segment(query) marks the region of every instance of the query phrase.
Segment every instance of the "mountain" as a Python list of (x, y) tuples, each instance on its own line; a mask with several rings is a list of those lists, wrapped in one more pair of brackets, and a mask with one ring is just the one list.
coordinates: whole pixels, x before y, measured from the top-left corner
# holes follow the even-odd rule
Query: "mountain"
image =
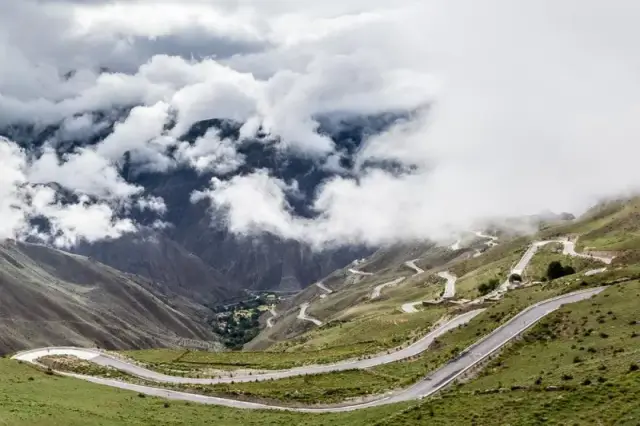
[[(166, 172), (155, 172), (138, 167), (127, 155), (119, 167), (128, 182), (145, 187), (145, 193), (163, 198), (168, 210), (163, 220), (170, 225), (162, 229), (146, 230), (140, 235), (128, 235), (115, 240), (79, 244), (74, 251), (124, 271), (145, 276), (168, 293), (186, 297), (199, 303), (212, 303), (236, 297), (242, 289), (265, 290), (271, 289), (299, 290), (357, 258), (369, 255), (373, 250), (359, 245), (315, 251), (296, 241), (287, 240), (268, 234), (241, 236), (230, 233), (226, 227), (224, 212), (213, 211), (205, 201), (191, 203), (192, 191), (205, 189), (213, 176), (223, 180), (233, 177), (230, 173), (208, 171), (200, 172), (183, 165)], [(239, 141), (242, 123), (225, 120), (211, 119), (195, 123), (181, 139), (191, 144), (211, 130), (215, 131), (221, 139), (226, 138), (238, 144), (238, 152), (245, 160), (232, 175), (242, 175), (258, 170), (267, 170), (273, 176), (286, 181), (296, 178), (299, 192), (287, 200), (296, 214), (306, 217), (315, 215), (310, 206), (316, 189), (330, 177), (348, 173), (353, 164), (353, 157), (368, 136), (379, 133), (406, 117), (402, 114), (387, 113), (373, 116), (335, 117), (319, 117), (319, 133), (330, 137), (340, 153), (337, 167), (327, 167), (317, 159), (284, 154), (267, 135), (258, 134), (255, 139)], [(78, 147), (97, 144), (112, 132), (114, 126), (126, 117), (128, 109), (93, 113), (94, 132), (82, 139), (66, 139), (61, 124), (42, 127), (31, 125), (14, 125), (0, 130), (0, 134), (9, 137), (30, 152), (36, 152), (46, 143), (51, 141), (60, 157)], [(156, 219), (147, 213), (131, 212), (135, 219), (150, 229)], [(394, 168), (395, 164), (364, 164), (363, 167)]]
[[(145, 348), (176, 345), (180, 339), (192, 339), (210, 342), (215, 347), (219, 346), (216, 336), (197, 315), (187, 315), (170, 306), (168, 298), (148, 280), (113, 269), (90, 258), (71, 254), (36, 244), (19, 243), (9, 240), (0, 245), (0, 348), (0, 354), (27, 348), (55, 345), (97, 346), (109, 349)], [(201, 309), (197, 305), (182, 301), (183, 305), (195, 313)]]

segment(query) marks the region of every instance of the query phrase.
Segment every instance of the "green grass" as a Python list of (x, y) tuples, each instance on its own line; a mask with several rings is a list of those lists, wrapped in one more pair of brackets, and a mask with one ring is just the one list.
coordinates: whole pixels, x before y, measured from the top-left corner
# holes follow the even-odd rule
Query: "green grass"
[(209, 385), (180, 385), (172, 387), (178, 390), (237, 399), (257, 400), (261, 402), (272, 401), (281, 405), (306, 405), (340, 403), (353, 397), (381, 394), (389, 389), (397, 387), (402, 384), (398, 378), (390, 376), (383, 376), (371, 371), (350, 370), (336, 373), (301, 376), (271, 381)]
[(136, 393), (107, 387), (72, 378), (49, 375), (31, 366), (6, 359), (0, 359), (0, 425), (21, 426), (74, 426), (151, 425), (155, 426), (184, 425), (268, 425), (272, 426), (293, 424), (307, 426), (336, 425), (363, 426), (372, 424), (410, 405), (408, 404), (394, 405), (348, 413), (330, 414), (286, 413), (288, 412), (242, 410), (174, 401), (150, 397), (140, 397)]
[(276, 347), (290, 351), (304, 351), (358, 345), (366, 345), (368, 349), (368, 354), (398, 346), (414, 338), (424, 335), (431, 327), (447, 310), (442, 307), (435, 307), (413, 314), (401, 313), (398, 303), (393, 311), (384, 314), (374, 311), (369, 311), (369, 315), (356, 317), (349, 320), (331, 322), (321, 328), (317, 328), (299, 337), (287, 342), (280, 344)]
[(511, 268), (517, 261), (521, 257), (521, 253), (515, 253), (504, 258), (487, 264), (468, 273), (460, 277), (456, 284), (456, 295), (461, 298), (474, 299), (481, 295), (477, 288), (482, 284), (487, 282), (492, 279), (497, 279), (501, 284), (508, 278)]
[(579, 385), (587, 379), (594, 383), (601, 378), (608, 380), (622, 377), (629, 373), (629, 366), (640, 359), (640, 282), (633, 281), (608, 288), (606, 291), (589, 300), (566, 306), (544, 319), (525, 335), (523, 339), (513, 344), (476, 379), (465, 387), (476, 390), (504, 386), (534, 386), (539, 377), (542, 386)]
[(640, 394), (640, 371), (630, 366), (639, 364), (640, 358), (640, 314), (637, 308), (640, 301), (640, 281), (633, 281), (609, 287), (606, 291), (591, 299), (564, 307), (543, 320), (524, 335), (523, 339), (510, 345), (473, 380), (445, 391), (442, 395), (379, 423), (381, 425), (411, 425), (423, 422), (430, 424), (541, 424), (616, 425), (620, 424), (637, 425), (640, 418), (640, 406), (637, 401)]
[(587, 270), (600, 268), (608, 265), (598, 261), (586, 258), (564, 255), (562, 253), (562, 243), (551, 243), (540, 248), (534, 256), (524, 272), (524, 278), (534, 281), (538, 281), (543, 280), (546, 276), (547, 269), (549, 264), (554, 261), (558, 261), (564, 266), (572, 266), (577, 273), (583, 272)]
[(621, 425), (636, 426), (640, 417), (640, 405), (637, 400), (640, 389), (638, 381), (629, 377), (622, 380), (568, 390), (546, 391), (509, 390), (484, 394), (471, 394), (459, 391), (445, 392), (442, 396), (430, 399), (418, 406), (412, 407), (374, 424), (378, 426), (450, 425), (571, 425)]
[[(512, 291), (502, 300), (489, 308), (465, 326), (456, 329), (440, 337), (429, 350), (412, 359), (379, 366), (366, 370), (359, 370), (313, 375), (302, 378), (290, 378), (274, 381), (251, 383), (239, 383), (222, 386), (217, 385), (201, 387), (204, 392), (223, 392), (228, 395), (240, 395), (246, 398), (254, 399), (258, 398), (278, 400), (282, 402), (301, 402), (332, 403), (348, 398), (356, 398), (410, 385), (449, 360), (456, 354), (490, 332), (529, 305), (565, 292), (577, 289), (579, 284), (569, 281), (555, 280), (544, 286), (538, 286)], [(296, 389), (295, 395), (291, 390)]]

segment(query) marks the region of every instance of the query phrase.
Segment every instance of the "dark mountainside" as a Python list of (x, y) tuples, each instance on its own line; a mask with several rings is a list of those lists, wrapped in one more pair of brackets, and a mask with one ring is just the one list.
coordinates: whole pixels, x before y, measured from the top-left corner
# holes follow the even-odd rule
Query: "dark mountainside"
[[(247, 237), (234, 235), (227, 231), (223, 212), (212, 212), (206, 202), (190, 203), (192, 191), (204, 189), (213, 176), (227, 180), (231, 175), (199, 174), (191, 168), (179, 168), (166, 173), (151, 173), (142, 171), (128, 160), (120, 166), (128, 181), (145, 187), (145, 193), (162, 197), (169, 209), (163, 219), (170, 223), (170, 227), (160, 230), (150, 228), (139, 234), (91, 244), (83, 243), (72, 249), (77, 253), (86, 255), (118, 269), (148, 277), (167, 294), (177, 297), (186, 297), (199, 303), (210, 304), (240, 296), (243, 289), (262, 290), (299, 290), (357, 258), (370, 254), (372, 250), (364, 247), (344, 247), (315, 252), (303, 244), (267, 234)], [(315, 159), (283, 155), (266, 135), (242, 143), (238, 150), (247, 160), (233, 175), (246, 174), (258, 169), (266, 169), (271, 174), (286, 181), (296, 179), (302, 197), (288, 199), (297, 214), (309, 217), (314, 214), (309, 207), (314, 191), (325, 180), (337, 174), (348, 174), (353, 165), (353, 156), (367, 137), (381, 132), (406, 116), (401, 114), (388, 113), (368, 117), (320, 118), (319, 132), (330, 136), (340, 153), (341, 171), (326, 168)], [(28, 150), (36, 150), (53, 137), (59, 156), (78, 146), (97, 143), (109, 134), (115, 122), (126, 117), (128, 110), (94, 114), (94, 123), (102, 123), (98, 133), (84, 141), (62, 140), (56, 126), (41, 128), (32, 125), (14, 126), (0, 130), (0, 134), (15, 140)], [(221, 138), (238, 139), (241, 123), (212, 119), (198, 122), (181, 138), (192, 143), (211, 128), (218, 129)], [(150, 225), (158, 217), (139, 212), (135, 218), (144, 225)], [(369, 163), (364, 166), (397, 170), (397, 165)]]
[[(174, 307), (162, 291), (143, 278), (121, 272), (91, 259), (39, 245), (6, 241), (0, 245), (0, 337), (0, 354), (27, 348), (58, 345), (97, 346), (108, 349), (123, 349), (161, 347), (178, 345), (184, 339), (208, 341), (213, 346), (221, 346), (203, 317), (197, 314), (204, 308), (187, 301)], [(188, 316), (178, 311), (190, 312)]]

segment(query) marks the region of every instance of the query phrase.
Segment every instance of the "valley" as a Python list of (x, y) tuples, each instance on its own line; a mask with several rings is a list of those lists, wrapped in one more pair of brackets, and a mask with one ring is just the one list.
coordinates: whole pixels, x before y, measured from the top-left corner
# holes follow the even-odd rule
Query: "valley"
[[(77, 374), (99, 386), (119, 387), (150, 396), (261, 411), (270, 408), (322, 413), (338, 412), (342, 414), (316, 414), (321, 425), (333, 415), (381, 410), (389, 415), (378, 424), (402, 424), (426, 417), (445, 422), (448, 416), (461, 415), (458, 408), (467, 402), (476, 408), (473, 415), (491, 425), (481, 401), (489, 408), (494, 401), (503, 403), (524, 393), (533, 395), (521, 404), (524, 415), (535, 415), (536, 407), (547, 406), (553, 392), (568, 398), (594, 399), (597, 388), (632, 389), (637, 378), (634, 345), (637, 321), (632, 310), (640, 280), (640, 266), (631, 261), (632, 253), (599, 251), (597, 256), (582, 254), (557, 238), (549, 242), (532, 237), (522, 240), (505, 238), (480, 256), (474, 256), (472, 246), (466, 251), (472, 255), (452, 258), (430, 245), (424, 258), (411, 257), (423, 273), (405, 265), (404, 259), (377, 270), (377, 254), (359, 263), (358, 268), (371, 273), (352, 282), (353, 273), (339, 271), (292, 298), (281, 299), (274, 308), (258, 295), (254, 304), (233, 306), (241, 316), (261, 312), (261, 333), (269, 333), (281, 326), (292, 327), (290, 337), (276, 340), (260, 351), (204, 352), (187, 349), (75, 353), (89, 362), (90, 368), (67, 362), (59, 374)], [(594, 220), (588, 214), (571, 225), (562, 224), (540, 231), (543, 237), (565, 229), (579, 229)], [(547, 268), (553, 261), (573, 268), (567, 276), (548, 279)], [(492, 276), (503, 283), (487, 294), (473, 293)], [(314, 315), (321, 324), (299, 319), (300, 305), (306, 304), (305, 315)], [(544, 410), (544, 417), (567, 416), (566, 410)], [(402, 305), (421, 296), (412, 312), (404, 312)], [(74, 353), (63, 348), (49, 350), (48, 357)], [(625, 404), (622, 400), (610, 409), (621, 414)], [(515, 273), (522, 276), (522, 283), (505, 280)], [(31, 359), (28, 354), (17, 356), (25, 360), (40, 358), (37, 350)], [(535, 345), (544, 345), (546, 357), (535, 356), (542, 350)], [(557, 364), (550, 372), (546, 366)]]

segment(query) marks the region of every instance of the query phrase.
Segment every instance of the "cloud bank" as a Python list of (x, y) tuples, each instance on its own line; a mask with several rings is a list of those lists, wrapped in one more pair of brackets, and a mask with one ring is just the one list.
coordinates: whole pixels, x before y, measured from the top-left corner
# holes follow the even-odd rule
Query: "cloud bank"
[[(44, 146), (34, 150), (3, 138), (0, 152), (3, 169), (0, 239), (30, 234), (30, 218), (47, 217), (57, 244), (116, 237), (139, 226), (130, 216), (132, 208), (164, 215), (167, 206), (123, 175), (125, 159), (138, 170), (167, 173), (184, 166), (212, 179), (191, 196), (193, 202), (207, 201), (232, 232), (248, 235), (266, 232), (321, 247), (346, 244), (377, 245), (430, 238), (443, 239), (487, 219), (530, 214), (546, 210), (581, 212), (599, 198), (638, 191), (640, 170), (634, 163), (640, 151), (640, 59), (638, 51), (640, 6), (629, 0), (616, 0), (606, 6), (596, 0), (451, 2), (441, 0), (384, 2), (355, 0), (324, 4), (316, 2), (228, 2), (66, 1), (42, 2), (10, 0), (0, 23), (0, 128), (27, 124), (59, 127)], [(237, 147), (262, 133), (286, 156), (310, 159), (337, 173), (320, 184), (307, 202), (313, 216), (297, 216), (289, 200), (301, 196), (296, 178), (285, 180), (265, 169), (243, 170), (246, 159)], [(369, 136), (346, 168), (337, 162), (342, 154), (333, 139), (319, 131), (318, 116), (355, 116), (388, 112), (407, 112), (410, 117), (382, 133)], [(215, 128), (190, 143), (181, 138), (197, 122), (214, 118), (243, 122), (238, 140), (222, 136)], [(85, 141), (110, 128), (103, 116), (111, 111), (124, 111), (110, 133), (93, 145), (74, 145), (62, 154), (56, 149), (63, 140)], [(75, 195), (74, 203), (61, 203), (52, 183)], [(386, 162), (401, 165), (402, 172), (367, 165)]]

